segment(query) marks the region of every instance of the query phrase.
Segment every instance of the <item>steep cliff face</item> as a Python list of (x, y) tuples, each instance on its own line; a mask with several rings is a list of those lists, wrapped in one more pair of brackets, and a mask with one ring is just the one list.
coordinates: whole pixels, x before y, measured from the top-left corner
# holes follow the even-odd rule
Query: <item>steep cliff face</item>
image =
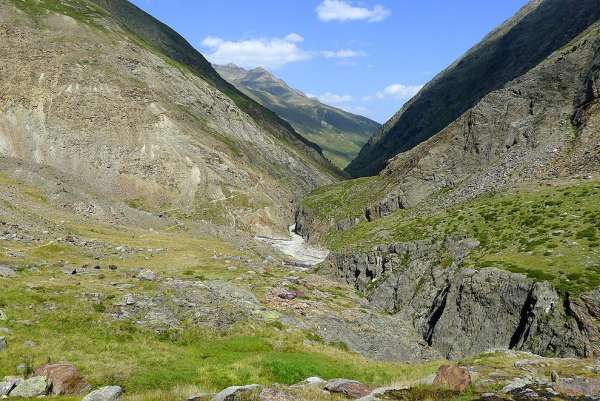
[(0, 5), (0, 127), (0, 155), (28, 163), (49, 167), (77, 178), (108, 198), (128, 202), (131, 206), (154, 212), (170, 211), (181, 217), (215, 222), (253, 231), (284, 230), (291, 213), (289, 202), (300, 194), (337, 178), (337, 172), (322, 156), (318, 147), (298, 135), (289, 125), (220, 78), (207, 61), (176, 33), (124, 0), (105, 1), (65, 0), (60, 2), (1, 0)]
[(322, 103), (291, 87), (286, 83), (263, 68), (257, 68), (249, 71), (231, 64), (223, 66), (214, 66), (220, 75), (243, 92), (287, 121), (303, 136), (319, 145), (323, 149), (325, 156), (334, 162), (339, 168), (344, 168), (357, 154), (370, 137), (380, 129), (381, 125), (371, 120)]
[[(535, 0), (526, 5), (518, 14), (489, 35), (480, 43), (435, 78), (414, 98), (409, 102), (386, 124), (380, 134), (373, 137), (347, 169), (349, 173), (355, 176), (373, 175), (381, 171), (392, 157), (409, 150), (437, 134), (491, 93), (501, 90), (510, 82), (522, 76), (568, 44), (600, 18), (600, 3), (596, 0)], [(527, 102), (527, 94), (517, 94)]]
[(471, 249), (478, 247), (478, 242), (470, 239), (451, 238), (444, 243), (427, 240), (378, 247), (367, 253), (340, 253), (332, 255), (323, 268), (323, 272), (350, 284), (365, 293), (372, 306), (381, 308), (407, 322), (436, 351), (447, 358), (456, 359), (495, 349), (512, 349), (563, 356), (591, 356), (600, 353), (600, 333), (599, 324), (600, 290), (594, 290), (575, 297), (562, 297), (549, 283), (535, 282), (521, 275), (489, 268), (478, 270), (460, 268), (461, 262)]

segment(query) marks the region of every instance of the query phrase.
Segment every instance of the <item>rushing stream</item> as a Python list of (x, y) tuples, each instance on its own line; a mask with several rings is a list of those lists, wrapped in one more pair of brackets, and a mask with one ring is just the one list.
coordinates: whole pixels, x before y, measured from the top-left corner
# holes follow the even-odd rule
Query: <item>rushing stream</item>
[(298, 267), (311, 267), (325, 260), (329, 253), (329, 252), (315, 248), (307, 244), (303, 237), (295, 233), (295, 225), (289, 226), (289, 232), (290, 238), (273, 238), (262, 236), (258, 236), (255, 238), (270, 244), (275, 248), (294, 259)]

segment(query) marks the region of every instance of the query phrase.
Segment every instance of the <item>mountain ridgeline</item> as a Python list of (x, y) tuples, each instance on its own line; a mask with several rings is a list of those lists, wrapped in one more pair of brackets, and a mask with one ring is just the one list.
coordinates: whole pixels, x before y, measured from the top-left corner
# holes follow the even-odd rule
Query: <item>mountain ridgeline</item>
[(491, 33), (462, 57), (438, 75), (430, 82), (392, 118), (386, 123), (383, 130), (366, 144), (358, 156), (345, 170), (354, 176), (367, 176), (379, 173), (394, 156), (407, 151), (437, 134), (490, 93), (503, 88), (513, 80), (529, 71), (556, 51), (566, 46), (600, 17), (600, 9), (598, 0), (532, 0), (512, 18)]
[(286, 121), (248, 97), (220, 77), (207, 60), (176, 32), (125, 0), (0, 0), (0, 28), (2, 64), (0, 111), (0, 154), (25, 169), (44, 169), (80, 180), (82, 190), (77, 194), (100, 201), (119, 201), (142, 211), (159, 214), (167, 210), (175, 217), (191, 221), (205, 221), (252, 231), (285, 231), (290, 217), (290, 201), (311, 189), (339, 178), (340, 172), (324, 158), (320, 148), (297, 133)]
[(299, 91), (290, 87), (283, 81), (263, 68), (257, 68), (248, 71), (233, 64), (214, 66), (218, 73), (226, 80), (233, 84), (241, 91), (290, 123), (296, 131), (322, 148), (325, 156), (337, 166), (343, 169), (356, 156), (363, 145), (381, 128), (380, 124), (367, 118), (350, 113), (322, 103), (315, 98), (311, 98)]

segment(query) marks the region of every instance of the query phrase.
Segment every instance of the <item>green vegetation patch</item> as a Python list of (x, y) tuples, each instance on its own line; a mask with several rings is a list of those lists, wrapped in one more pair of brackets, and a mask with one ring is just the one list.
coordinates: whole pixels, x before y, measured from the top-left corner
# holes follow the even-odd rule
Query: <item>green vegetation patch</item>
[(335, 221), (343, 218), (364, 216), (364, 211), (372, 202), (380, 197), (384, 191), (383, 178), (376, 176), (344, 181), (336, 184), (320, 187), (302, 199), (301, 206), (310, 211), (317, 219), (326, 220), (331, 219)]
[[(510, 193), (489, 195), (428, 215), (410, 215), (402, 209), (386, 218), (370, 222), (363, 222), (345, 232), (331, 230), (322, 238), (332, 251), (347, 248), (367, 249), (380, 243), (401, 242), (431, 238), (442, 241), (451, 235), (462, 235), (480, 240), (481, 246), (466, 260), (465, 265), (476, 268), (494, 267), (524, 274), (535, 280), (550, 281), (560, 290), (576, 293), (589, 289), (600, 287), (600, 184), (596, 181), (581, 181), (562, 184), (541, 186), (531, 189), (516, 190)], [(320, 196), (321, 209), (328, 213), (332, 208), (342, 207), (339, 202), (328, 198), (334, 191), (328, 191), (325, 196)], [(313, 202), (317, 198), (313, 193), (307, 202)], [(347, 188), (348, 192), (356, 192), (356, 186)]]
[(37, 17), (44, 16), (51, 12), (62, 14), (84, 23), (98, 27), (96, 19), (105, 15), (104, 11), (98, 7), (86, 1), (76, 0), (11, 0), (18, 8), (32, 16)]

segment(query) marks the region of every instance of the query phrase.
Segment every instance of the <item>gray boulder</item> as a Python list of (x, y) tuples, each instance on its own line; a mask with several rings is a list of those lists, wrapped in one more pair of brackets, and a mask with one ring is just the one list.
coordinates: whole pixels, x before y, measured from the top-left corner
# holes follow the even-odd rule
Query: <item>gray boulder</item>
[(235, 397), (240, 394), (245, 393), (251, 392), (259, 389), (261, 385), (255, 384), (250, 385), (242, 386), (235, 386), (229, 387), (218, 393), (213, 397), (211, 401), (234, 401)]
[(17, 274), (16, 273), (13, 269), (9, 267), (4, 265), (0, 265), (0, 277), (8, 278), (12, 278), (16, 277)]
[(8, 376), (3, 379), (0, 383), (0, 399), (1, 397), (9, 395), (12, 390), (22, 381), (22, 378), (18, 377), (12, 377)]
[(86, 396), (84, 397), (82, 401), (116, 401), (120, 399), (123, 393), (122, 387), (117, 386), (106, 386), (95, 390), (91, 392)]
[(156, 279), (156, 275), (153, 271), (146, 269), (142, 269), (137, 275), (137, 279), (144, 281), (155, 281)]
[(371, 392), (369, 388), (363, 384), (357, 381), (344, 379), (334, 379), (328, 381), (325, 385), (324, 389), (330, 392), (342, 394), (347, 397), (355, 399), (359, 399), (366, 396), (370, 394)]
[(5, 337), (0, 337), (0, 352), (7, 348), (7, 342)]
[(10, 396), (13, 397), (32, 398), (46, 395), (48, 394), (49, 384), (46, 378), (41, 376), (36, 376), (18, 383), (14, 389), (10, 392)]

